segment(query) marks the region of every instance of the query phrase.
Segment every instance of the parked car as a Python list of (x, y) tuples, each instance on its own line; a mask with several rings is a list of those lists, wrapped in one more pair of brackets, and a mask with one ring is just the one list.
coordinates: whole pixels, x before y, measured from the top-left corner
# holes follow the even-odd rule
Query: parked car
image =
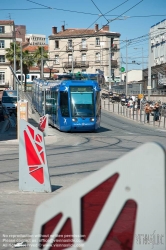
[(109, 94), (107, 93), (102, 93), (101, 96), (102, 99), (105, 99), (109, 97)]
[(121, 97), (119, 96), (112, 96), (113, 97), (109, 100), (113, 103), (122, 101), (121, 100)]
[(113, 92), (111, 91), (108, 92), (108, 93), (110, 97), (113, 96)]

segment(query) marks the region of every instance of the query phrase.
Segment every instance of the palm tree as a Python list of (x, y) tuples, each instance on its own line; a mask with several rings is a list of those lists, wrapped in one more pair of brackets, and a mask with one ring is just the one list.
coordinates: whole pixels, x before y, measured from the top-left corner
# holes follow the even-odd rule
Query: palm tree
[(34, 60), (36, 63), (40, 70), (40, 75), (41, 73), (40, 77), (42, 78), (43, 77), (42, 74), (41, 70), (42, 62), (43, 60), (43, 66), (44, 68), (45, 60), (42, 59), (47, 59), (48, 57), (48, 51), (46, 51), (44, 47), (40, 46), (39, 46), (37, 50), (36, 49), (33, 55), (34, 59)]
[[(14, 68), (14, 43), (10, 43), (10, 48), (7, 48), (6, 51), (6, 57), (8, 61), (9, 61), (11, 66)], [(20, 69), (19, 68), (20, 60), (20, 48), (16, 42), (15, 47), (16, 63), (16, 70)]]
[(29, 72), (30, 66), (31, 68), (34, 64), (34, 59), (32, 54), (28, 52), (30, 51), (26, 50), (22, 52), (22, 62), (23, 72), (25, 76), (24, 90), (26, 93), (26, 88), (27, 84), (26, 79), (27, 79), (27, 75)]
[[(21, 67), (21, 51), (22, 53), (22, 63), (23, 73), (25, 74), (25, 78), (24, 91), (26, 91), (26, 76), (29, 72), (29, 68), (34, 65), (34, 59), (32, 54), (30, 54), (28, 50), (22, 51), (20, 50), (22, 50), (21, 46), (17, 43), (15, 45), (16, 64), (16, 70), (20, 69)], [(9, 48), (6, 49), (6, 57), (7, 59), (10, 63), (13, 68), (14, 64), (14, 43), (11, 43)]]

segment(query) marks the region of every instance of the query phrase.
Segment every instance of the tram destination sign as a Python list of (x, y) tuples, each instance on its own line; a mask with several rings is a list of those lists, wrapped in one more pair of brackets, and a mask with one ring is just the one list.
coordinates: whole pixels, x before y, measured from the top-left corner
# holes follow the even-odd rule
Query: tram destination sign
[(94, 87), (88, 86), (82, 86), (84, 87), (80, 86), (75, 86), (73, 87), (74, 86), (70, 87), (71, 92), (92, 92), (93, 88)]

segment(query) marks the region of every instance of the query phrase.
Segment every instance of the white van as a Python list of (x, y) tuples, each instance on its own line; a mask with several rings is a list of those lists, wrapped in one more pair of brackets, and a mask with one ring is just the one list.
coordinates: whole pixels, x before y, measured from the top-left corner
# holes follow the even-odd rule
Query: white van
[(17, 106), (17, 91), (15, 90), (5, 90), (3, 91), (2, 100), (2, 107), (3, 107), (10, 111), (15, 110), (16, 110)]

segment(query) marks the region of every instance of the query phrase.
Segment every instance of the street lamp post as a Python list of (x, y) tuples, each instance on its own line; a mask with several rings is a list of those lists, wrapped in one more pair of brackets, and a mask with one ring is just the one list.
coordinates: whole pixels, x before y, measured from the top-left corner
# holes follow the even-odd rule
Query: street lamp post
[(127, 98), (128, 90), (127, 92), (128, 88), (127, 84), (128, 82), (128, 48), (127, 47), (128, 43), (127, 45), (128, 41), (126, 38), (126, 96)]
[(112, 61), (111, 54), (111, 37), (110, 39), (109, 52), (109, 89), (111, 89), (111, 74), (112, 76), (111, 71), (112, 71), (111, 66), (111, 59)]
[(151, 34), (149, 31), (149, 45), (148, 52), (149, 50), (148, 63), (148, 84), (147, 88), (148, 92), (148, 101), (150, 101), (151, 89)]
[(22, 54), (22, 44), (20, 41), (20, 64), (21, 78), (21, 94), (22, 96), (22, 92), (23, 80), (23, 67)]
[[(143, 73), (144, 65), (143, 52), (143, 47), (141, 48), (133, 48), (136, 50), (141, 49), (142, 51), (142, 81), (143, 79)], [(140, 82), (140, 95), (142, 92), (142, 84)]]
[[(16, 40), (14, 37), (14, 72), (16, 75)], [(16, 88), (16, 81), (14, 76), (14, 80), (13, 85), (14, 91)]]

